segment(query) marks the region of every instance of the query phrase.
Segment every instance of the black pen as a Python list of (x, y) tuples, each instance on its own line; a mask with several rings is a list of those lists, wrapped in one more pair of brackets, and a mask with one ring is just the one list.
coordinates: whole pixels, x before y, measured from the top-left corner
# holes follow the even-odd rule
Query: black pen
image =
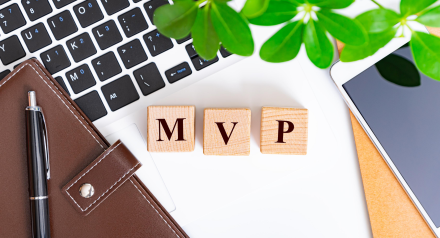
[(49, 238), (50, 236), (48, 197), (47, 181), (50, 177), (47, 137), (45, 121), (41, 108), (36, 104), (36, 95), (34, 91), (29, 91), (28, 96), (29, 105), (26, 109), (27, 131), (27, 143), (29, 183), (30, 205), (32, 232), (34, 238)]

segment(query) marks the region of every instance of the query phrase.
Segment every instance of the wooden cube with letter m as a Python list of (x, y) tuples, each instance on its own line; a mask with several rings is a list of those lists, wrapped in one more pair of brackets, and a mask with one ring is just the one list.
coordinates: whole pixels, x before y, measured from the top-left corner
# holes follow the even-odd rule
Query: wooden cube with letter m
[(263, 107), (261, 117), (260, 151), (264, 154), (276, 154), (299, 155), (303, 155), (307, 154), (308, 128), (308, 110), (306, 109), (289, 108), (267, 107)]
[(250, 135), (251, 113), (250, 109), (244, 109), (240, 108), (234, 109), (218, 109), (208, 108), (204, 110), (204, 141), (203, 150), (205, 155), (250, 155)]
[(148, 151), (153, 152), (189, 152), (194, 150), (195, 140), (195, 106), (148, 106), (148, 124), (147, 141)]

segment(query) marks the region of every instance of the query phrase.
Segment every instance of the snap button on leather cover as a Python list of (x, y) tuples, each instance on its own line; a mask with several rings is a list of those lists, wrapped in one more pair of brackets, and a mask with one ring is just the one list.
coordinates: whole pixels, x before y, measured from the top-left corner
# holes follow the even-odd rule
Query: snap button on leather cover
[(95, 192), (94, 188), (91, 184), (87, 183), (85, 183), (81, 185), (79, 189), (80, 195), (84, 198), (89, 198), (93, 196)]

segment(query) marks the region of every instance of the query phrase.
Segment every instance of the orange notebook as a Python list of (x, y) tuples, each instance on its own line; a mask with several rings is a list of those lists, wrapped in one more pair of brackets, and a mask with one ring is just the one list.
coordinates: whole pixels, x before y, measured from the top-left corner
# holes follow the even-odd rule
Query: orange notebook
[[(363, 129), (352, 113), (350, 113), (361, 173), (371, 226), (374, 237), (413, 237), (434, 238), (435, 236), (406, 193)], [(440, 36), (440, 29), (429, 28), (430, 33), (435, 35)], [(338, 43), (338, 50), (342, 50), (343, 45)]]

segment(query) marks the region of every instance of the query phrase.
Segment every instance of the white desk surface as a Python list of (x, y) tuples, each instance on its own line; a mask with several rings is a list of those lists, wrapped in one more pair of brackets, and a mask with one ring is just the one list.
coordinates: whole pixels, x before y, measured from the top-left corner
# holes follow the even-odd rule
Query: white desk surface
[[(265, 40), (281, 27), (258, 27), (252, 26), (257, 50), (252, 57), (246, 59), (160, 101), (156, 105), (196, 105), (196, 150), (191, 153), (165, 154), (152, 153), (154, 160), (174, 201), (177, 209), (171, 214), (191, 237), (359, 237), (372, 237), (349, 115), (349, 111), (328, 74), (328, 70), (321, 70), (314, 67), (307, 58), (304, 47), (296, 59), (287, 63), (277, 64), (266, 63), (259, 59), (258, 50)], [(246, 107), (252, 109), (251, 142), (251, 155), (247, 157), (220, 157), (204, 156), (202, 151), (203, 131), (203, 110), (207, 107)], [(302, 156), (263, 155), (259, 151), (261, 106), (300, 107), (309, 109), (309, 140), (308, 155)], [(355, 15), (365, 7), (374, 8), (370, 1), (361, 0), (346, 10)], [(387, 2), (387, 7), (393, 3)]]

